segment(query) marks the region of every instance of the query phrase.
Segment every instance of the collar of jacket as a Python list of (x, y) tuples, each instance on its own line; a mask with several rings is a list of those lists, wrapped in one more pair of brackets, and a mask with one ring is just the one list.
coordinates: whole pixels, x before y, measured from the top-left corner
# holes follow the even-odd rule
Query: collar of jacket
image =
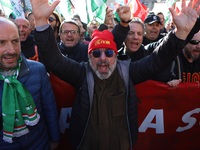
[(79, 42), (74, 46), (73, 47), (69, 47), (65, 46), (61, 41), (59, 44), (60, 49), (63, 54), (68, 54), (73, 53), (77, 51), (80, 44)]
[(20, 57), (21, 55), (22, 59), (19, 75), (18, 78), (20, 78), (28, 74), (30, 70), (29, 71), (27, 59), (24, 57), (25, 56), (21, 54)]

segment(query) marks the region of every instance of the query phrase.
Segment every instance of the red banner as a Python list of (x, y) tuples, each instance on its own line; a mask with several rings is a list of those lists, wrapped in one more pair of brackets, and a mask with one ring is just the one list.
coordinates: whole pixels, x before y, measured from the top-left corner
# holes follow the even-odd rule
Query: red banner
[[(132, 150), (151, 150), (155, 150), (184, 149), (199, 150), (200, 148), (200, 87), (199, 83), (182, 83), (177, 87), (170, 87), (166, 84), (154, 81), (147, 81), (136, 86), (136, 91), (140, 101), (138, 105), (139, 123), (139, 134), (137, 143)], [(59, 94), (55, 94), (65, 96), (57, 98), (57, 102), (60, 114), (60, 124), (62, 136), (61, 144), (57, 150), (60, 150), (64, 147), (68, 147), (69, 150), (71, 150), (67, 134), (68, 133), (67, 129), (69, 125), (70, 118), (71, 112), (71, 107), (73, 102), (74, 96), (74, 89), (69, 85), (62, 86), (62, 83), (58, 86), (54, 83), (58, 82), (54, 77), (51, 80), (53, 89), (59, 91)]]
[(133, 150), (141, 149), (148, 150), (154, 149), (154, 150), (182, 149), (195, 150), (200, 149), (200, 114), (200, 87), (199, 83), (182, 83), (177, 87), (169, 87), (168, 85), (154, 81), (148, 81), (143, 83), (136, 86), (136, 90), (137, 94), (140, 99), (140, 103), (138, 108), (139, 118), (139, 135), (137, 143)]

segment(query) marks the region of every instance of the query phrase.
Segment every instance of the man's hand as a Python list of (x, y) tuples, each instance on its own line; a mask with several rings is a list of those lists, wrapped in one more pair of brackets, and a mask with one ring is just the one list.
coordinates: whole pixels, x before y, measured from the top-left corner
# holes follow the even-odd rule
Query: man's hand
[(49, 17), (53, 12), (56, 6), (59, 4), (60, 0), (56, 0), (50, 5), (48, 2), (48, 0), (30, 0), (32, 6), (32, 10), (35, 18), (36, 26), (41, 26), (47, 24), (48, 24), (48, 19)]
[(171, 87), (177, 87), (182, 81), (182, 79), (176, 79), (172, 80), (166, 83)]
[(123, 23), (122, 20), (125, 21), (129, 21), (131, 18), (131, 11), (129, 6), (125, 5), (126, 6), (121, 6), (116, 10), (121, 21), (120, 24), (124, 26), (128, 26), (128, 23)]
[(182, 0), (181, 3), (181, 9), (180, 13), (177, 14), (174, 8), (169, 8), (170, 12), (171, 12), (172, 18), (173, 21), (176, 26), (176, 31), (175, 33), (178, 38), (185, 40), (187, 36), (191, 30), (194, 25), (196, 21), (199, 16), (200, 12), (199, 8), (200, 0), (197, 0), (194, 4), (194, 0), (190, 0), (187, 6), (186, 5), (186, 0)]

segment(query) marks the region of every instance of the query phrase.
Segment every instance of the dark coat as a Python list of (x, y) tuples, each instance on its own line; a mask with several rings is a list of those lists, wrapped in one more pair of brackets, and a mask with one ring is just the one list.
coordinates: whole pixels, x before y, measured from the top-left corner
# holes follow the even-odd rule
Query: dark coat
[(27, 59), (31, 58), (32, 57), (36, 54), (35, 52), (35, 48), (36, 44), (35, 43), (34, 36), (30, 34), (25, 41), (21, 41), (21, 48), (22, 52)]
[(164, 33), (159, 33), (158, 37), (154, 40), (147, 39), (144, 35), (143, 40), (142, 44), (144, 45), (144, 46), (151, 43), (155, 42), (163, 38), (166, 34)]
[(88, 46), (89, 45), (83, 44), (79, 42), (78, 44), (73, 47), (66, 47), (63, 43), (59, 43), (59, 47), (61, 51), (61, 53), (65, 56), (78, 62), (83, 62), (81, 61), (87, 62), (88, 60)]
[[(62, 56), (58, 49), (53, 36), (53, 31), (49, 26), (47, 30), (41, 31), (35, 31), (35, 38), (40, 52), (45, 64), (50, 67), (53, 72), (63, 80), (73, 85), (77, 90), (76, 99), (73, 106), (71, 120), (70, 124), (71, 134), (71, 141), (77, 149), (81, 145), (88, 122), (90, 118), (91, 106), (93, 95), (93, 91), (94, 83), (92, 71), (88, 64), (80, 63), (75, 62)], [(176, 37), (174, 33), (172, 33), (165, 37), (162, 45), (158, 46), (156, 50), (150, 55), (138, 61), (133, 62), (127, 61), (118, 61), (117, 66), (120, 74), (125, 84), (127, 94), (125, 102), (126, 104), (127, 125), (129, 133), (130, 143), (130, 147), (136, 142), (137, 136), (137, 100), (133, 86), (135, 84), (137, 84), (147, 80), (152, 76), (150, 75), (157, 73), (161, 69), (168, 65), (177, 56), (178, 50), (182, 49), (185, 45), (185, 41), (181, 40)]]

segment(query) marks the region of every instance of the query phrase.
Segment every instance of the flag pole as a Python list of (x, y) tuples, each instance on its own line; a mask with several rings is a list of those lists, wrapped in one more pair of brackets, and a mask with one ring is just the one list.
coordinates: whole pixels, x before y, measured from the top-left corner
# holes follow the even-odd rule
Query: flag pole
[(131, 0), (127, 2), (129, 3), (125, 4), (128, 5), (133, 1)]
[(85, 0), (86, 6), (87, 19), (87, 24), (90, 20), (88, 9), (87, 0)]
[(25, 9), (26, 3), (25, 5), (25, 0), (21, 0), (21, 3), (24, 5), (22, 5), (24, 13), (25, 13)]

